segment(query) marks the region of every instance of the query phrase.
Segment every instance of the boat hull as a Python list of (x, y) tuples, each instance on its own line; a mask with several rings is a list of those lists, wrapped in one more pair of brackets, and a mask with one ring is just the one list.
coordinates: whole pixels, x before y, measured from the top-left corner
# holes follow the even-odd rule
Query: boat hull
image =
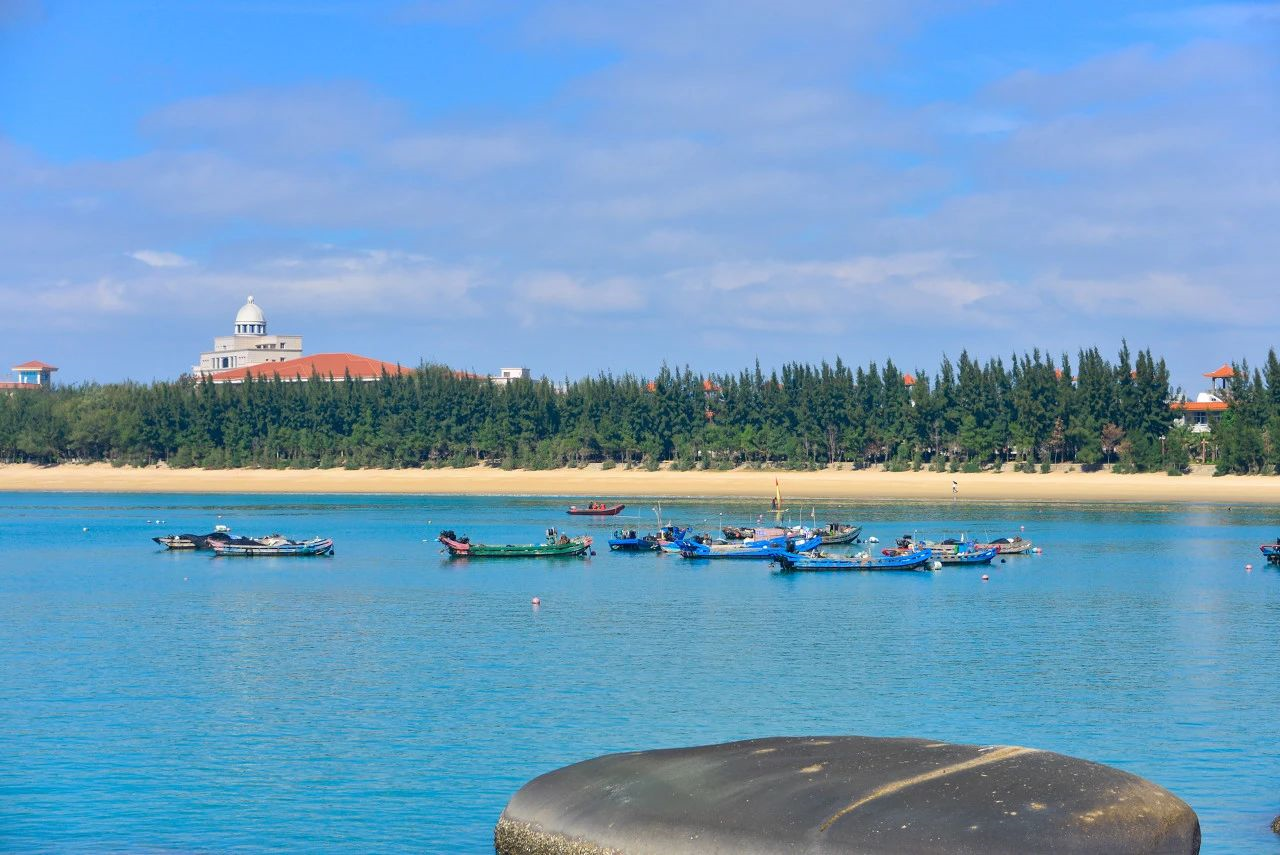
[(653, 539), (640, 538), (632, 539), (612, 539), (608, 541), (610, 549), (616, 551), (653, 551), (658, 549), (658, 542)]
[(1033, 545), (1032, 541), (1020, 539), (976, 545), (980, 549), (995, 548), (1000, 555), (1012, 555), (1028, 553), (1032, 549)]
[(566, 543), (527, 544), (521, 545), (494, 545), (478, 544), (441, 537), (440, 542), (444, 544), (451, 557), (460, 558), (543, 558), (580, 556), (588, 552), (593, 540), (589, 537), (574, 538)]
[(823, 545), (842, 545), (855, 542), (859, 537), (862, 530), (862, 526), (850, 526), (842, 530), (829, 533), (820, 533), (821, 540)]
[(795, 555), (784, 555), (777, 558), (785, 572), (838, 572), (842, 571), (863, 572), (914, 572), (927, 570), (933, 558), (930, 550), (924, 549), (912, 554), (881, 558), (866, 558)]
[(194, 550), (210, 550), (214, 548), (214, 544), (220, 542), (226, 543), (235, 540), (224, 532), (214, 532), (206, 535), (200, 535), (185, 533), (174, 535), (154, 537), (151, 538), (154, 542), (171, 550), (189, 551)]
[(565, 512), (569, 515), (580, 516), (614, 516), (620, 513), (626, 506), (622, 504), (610, 507), (594, 509), (590, 508), (580, 508), (572, 506)]
[(687, 541), (679, 550), (681, 556), (687, 559), (767, 560), (771, 560), (783, 555), (804, 553), (817, 548), (820, 544), (820, 537), (813, 537), (807, 540), (791, 544), (771, 542), (757, 546), (741, 546), (737, 545), (709, 546)]
[(278, 544), (264, 544), (216, 543), (212, 546), (216, 555), (222, 557), (296, 557), (325, 556), (334, 554), (334, 541), (330, 538), (318, 538), (307, 541)]
[(987, 549), (973, 552), (959, 552), (935, 556), (943, 565), (952, 566), (977, 565), (990, 564), (999, 552), (992, 547)]

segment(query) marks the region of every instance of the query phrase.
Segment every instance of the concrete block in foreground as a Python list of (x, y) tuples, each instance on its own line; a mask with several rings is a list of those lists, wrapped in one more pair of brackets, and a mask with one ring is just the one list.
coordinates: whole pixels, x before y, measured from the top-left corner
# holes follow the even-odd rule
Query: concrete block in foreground
[(1201, 835), (1197, 816), (1187, 804), (1158, 785), (1117, 769), (1058, 754), (1014, 747), (957, 745), (923, 740), (860, 737), (765, 738), (700, 747), (607, 755), (550, 772), (527, 783), (509, 802), (494, 832), (498, 855), (679, 855), (793, 853), (1108, 853), (1198, 853)]

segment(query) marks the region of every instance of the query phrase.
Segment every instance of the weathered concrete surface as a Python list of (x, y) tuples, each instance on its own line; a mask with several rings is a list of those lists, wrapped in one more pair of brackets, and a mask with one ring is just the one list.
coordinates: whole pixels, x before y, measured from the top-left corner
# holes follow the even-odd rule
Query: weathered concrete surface
[(527, 783), (509, 802), (494, 833), (498, 855), (676, 855), (794, 853), (1197, 853), (1201, 839), (1197, 817), (1188, 805), (1161, 787), (1119, 770), (1062, 755), (1020, 748), (959, 745), (919, 740), (852, 737), (763, 739), (692, 748), (608, 755), (554, 771)]

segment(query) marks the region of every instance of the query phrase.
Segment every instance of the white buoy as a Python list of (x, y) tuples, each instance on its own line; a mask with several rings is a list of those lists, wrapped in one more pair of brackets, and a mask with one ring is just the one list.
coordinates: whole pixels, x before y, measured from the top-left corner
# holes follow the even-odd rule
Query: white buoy
[(89, 527), (85, 527), (81, 530), (84, 532), (85, 532), (89, 531)]
[(989, 581), (989, 575), (985, 574), (983, 574), (981, 578), (983, 582)]
[(1245, 570), (1250, 573), (1252, 569), (1253, 569), (1252, 564), (1247, 564), (1245, 566)]
[(540, 597), (534, 596), (531, 601), (531, 604), (535, 606), (539, 606), (541, 602)]

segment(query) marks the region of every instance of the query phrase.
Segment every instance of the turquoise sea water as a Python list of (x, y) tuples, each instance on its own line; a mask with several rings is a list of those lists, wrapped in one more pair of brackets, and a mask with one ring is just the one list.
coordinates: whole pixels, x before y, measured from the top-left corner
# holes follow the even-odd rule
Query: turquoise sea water
[[(1280, 842), (1267, 827), (1280, 808), (1280, 573), (1260, 562), (1257, 544), (1280, 535), (1276, 510), (1219, 507), (861, 504), (819, 508), (818, 518), (858, 521), (887, 544), (902, 532), (996, 536), (1024, 529), (1046, 552), (981, 569), (947, 568), (935, 574), (778, 574), (766, 565), (609, 553), (602, 543), (617, 522), (642, 527), (653, 520), (652, 500), (638, 500), (616, 521), (572, 521), (556, 498), (0, 495), (0, 850), (245, 850), (491, 852), (491, 828), (508, 797), (532, 776), (600, 753), (788, 734), (870, 734), (1035, 746), (1115, 765), (1167, 786), (1198, 810), (1207, 852), (1277, 852)], [(331, 534), (338, 548), (329, 559), (224, 559), (159, 551), (147, 538), (172, 531), (206, 531), (220, 521), (243, 533)], [(595, 534), (600, 550), (590, 560), (450, 562), (430, 540), (444, 526), (482, 541), (538, 541), (547, 525)], [(663, 515), (709, 527), (754, 518), (754, 505), (672, 500)]]

